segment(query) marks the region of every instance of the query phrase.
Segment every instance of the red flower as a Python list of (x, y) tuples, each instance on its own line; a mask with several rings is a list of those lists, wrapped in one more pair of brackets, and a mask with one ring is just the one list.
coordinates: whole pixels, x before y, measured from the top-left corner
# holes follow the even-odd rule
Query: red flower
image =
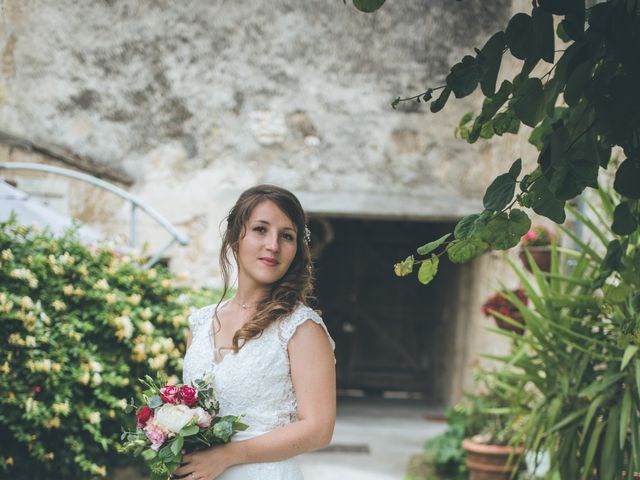
[(197, 400), (198, 393), (197, 389), (188, 385), (183, 385), (180, 389), (180, 399), (183, 404), (190, 407), (196, 404)]
[(32, 393), (37, 394), (41, 392), (41, 386), (39, 385), (35, 385), (37, 386), (32, 387), (32, 390), (31, 388)]
[(173, 385), (168, 385), (160, 388), (160, 396), (163, 402), (172, 404), (176, 404), (179, 400), (180, 390), (177, 386)]
[(153, 417), (153, 410), (147, 406), (143, 406), (136, 414), (137, 418), (137, 425), (143, 428), (145, 427), (147, 422)]

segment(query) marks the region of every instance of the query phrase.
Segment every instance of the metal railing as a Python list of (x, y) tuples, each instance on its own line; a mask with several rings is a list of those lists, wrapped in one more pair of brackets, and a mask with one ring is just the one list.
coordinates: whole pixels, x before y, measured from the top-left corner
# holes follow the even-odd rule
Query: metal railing
[(130, 203), (130, 231), (129, 246), (136, 249), (137, 239), (137, 210), (140, 209), (146, 213), (166, 230), (172, 237), (164, 246), (143, 265), (143, 269), (148, 269), (158, 261), (167, 249), (177, 242), (183, 246), (187, 245), (190, 240), (188, 236), (178, 231), (168, 220), (155, 210), (128, 192), (112, 184), (92, 176), (69, 169), (48, 165), (34, 163), (18, 162), (9, 162), (5, 163), (0, 163), (0, 170), (21, 170), (45, 172), (68, 177), (86, 182), (113, 193), (118, 196), (123, 198)]

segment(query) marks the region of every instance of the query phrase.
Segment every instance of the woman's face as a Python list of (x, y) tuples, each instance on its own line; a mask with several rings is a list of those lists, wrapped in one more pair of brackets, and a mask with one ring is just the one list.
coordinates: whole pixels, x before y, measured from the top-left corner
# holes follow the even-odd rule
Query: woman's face
[(288, 270), (296, 254), (297, 248), (297, 232), (292, 221), (276, 204), (269, 200), (265, 200), (257, 205), (252, 212), (239, 239), (237, 256), (239, 284), (245, 282), (254, 283), (258, 286), (268, 286), (280, 280)]

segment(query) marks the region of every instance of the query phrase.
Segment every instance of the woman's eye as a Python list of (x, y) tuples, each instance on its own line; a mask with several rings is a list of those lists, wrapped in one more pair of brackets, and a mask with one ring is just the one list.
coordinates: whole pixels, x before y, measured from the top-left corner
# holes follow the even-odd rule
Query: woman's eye
[(257, 226), (256, 228), (255, 226), (253, 230), (257, 232), (262, 233), (266, 230), (265, 227), (261, 226)]
[(286, 240), (290, 241), (294, 241), (295, 239), (293, 235), (291, 234), (286, 233), (282, 235)]

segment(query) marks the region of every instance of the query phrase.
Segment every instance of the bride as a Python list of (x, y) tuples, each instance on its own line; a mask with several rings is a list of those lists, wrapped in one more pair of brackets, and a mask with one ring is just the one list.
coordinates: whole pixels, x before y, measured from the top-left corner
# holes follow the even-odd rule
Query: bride
[(229, 252), (237, 265), (237, 291), (232, 299), (194, 311), (189, 319), (190, 330), (183, 374), (184, 383), (190, 383), (210, 373), (220, 404), (220, 415), (246, 414), (242, 421), (250, 428), (235, 435), (230, 443), (186, 454), (183, 463), (173, 476), (193, 480), (302, 480), (302, 472), (293, 457), (327, 446), (332, 439), (336, 410), (334, 343), (319, 315), (306, 305), (312, 294), (312, 267), (308, 243), (309, 235), (303, 210), (297, 198), (290, 191), (271, 185), (258, 185), (244, 192), (229, 213), (220, 256), (220, 263), (225, 284), (223, 298), (228, 289), (231, 269)]

